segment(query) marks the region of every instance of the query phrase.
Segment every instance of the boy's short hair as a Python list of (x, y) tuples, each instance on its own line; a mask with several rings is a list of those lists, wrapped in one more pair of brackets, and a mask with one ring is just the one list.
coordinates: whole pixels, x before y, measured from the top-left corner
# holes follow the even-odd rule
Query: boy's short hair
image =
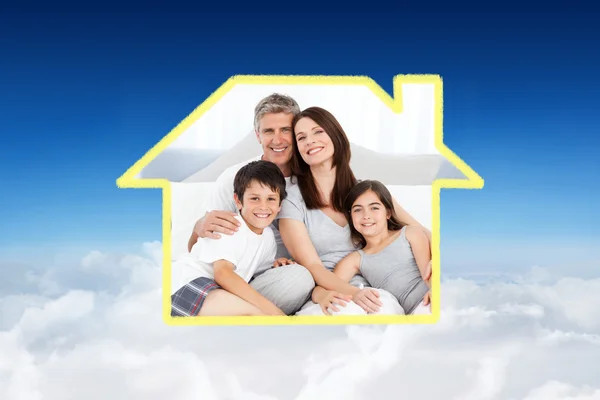
[(234, 192), (237, 196), (239, 201), (243, 203), (243, 196), (247, 187), (251, 184), (252, 181), (256, 181), (271, 188), (274, 192), (278, 192), (280, 197), (280, 204), (287, 197), (285, 177), (277, 165), (269, 161), (259, 160), (257, 161), (252, 161), (241, 168), (236, 174), (234, 180)]

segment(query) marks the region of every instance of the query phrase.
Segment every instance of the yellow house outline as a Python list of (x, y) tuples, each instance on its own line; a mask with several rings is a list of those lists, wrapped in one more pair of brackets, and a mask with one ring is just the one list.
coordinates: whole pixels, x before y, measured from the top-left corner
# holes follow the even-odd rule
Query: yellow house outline
[[(230, 78), (215, 91), (210, 96), (123, 174), (116, 182), (119, 188), (162, 189), (163, 199), (162, 243), (163, 247), (163, 278), (162, 311), (165, 322), (171, 326), (216, 325), (323, 325), (360, 324), (430, 324), (438, 321), (440, 313), (440, 189), (482, 189), (485, 180), (443, 143), (443, 95), (442, 80), (439, 75), (396, 75), (393, 79), (393, 98), (371, 78), (364, 76), (311, 76), (289, 75), (284, 76), (270, 75), (237, 75)], [(171, 187), (168, 179), (144, 179), (136, 177), (143, 169), (196, 121), (200, 118), (237, 84), (266, 85), (353, 85), (366, 86), (385, 104), (395, 113), (402, 113), (402, 84), (421, 84), (434, 85), (434, 101), (435, 105), (434, 124), (435, 145), (438, 151), (468, 179), (438, 179), (432, 183), (432, 285), (431, 315), (377, 315), (347, 316), (292, 316), (234, 317), (174, 317), (170, 315), (171, 301), (170, 297), (171, 277)]]

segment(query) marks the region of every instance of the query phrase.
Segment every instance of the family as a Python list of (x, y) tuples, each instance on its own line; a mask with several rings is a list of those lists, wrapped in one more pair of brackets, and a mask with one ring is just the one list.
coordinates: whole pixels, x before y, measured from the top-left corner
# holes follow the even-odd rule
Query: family
[(319, 107), (311, 107), (301, 111), (296, 101), (288, 96), (275, 93), (261, 100), (255, 107), (254, 129), (264, 154), (228, 168), (219, 177), (205, 204), (207, 212), (195, 225), (188, 244), (188, 252), (173, 263), (171, 316), (192, 316), (426, 314), (430, 313), (431, 233), (402, 208), (383, 183), (372, 180), (358, 180), (350, 167), (350, 143), (341, 125), (329, 111)]

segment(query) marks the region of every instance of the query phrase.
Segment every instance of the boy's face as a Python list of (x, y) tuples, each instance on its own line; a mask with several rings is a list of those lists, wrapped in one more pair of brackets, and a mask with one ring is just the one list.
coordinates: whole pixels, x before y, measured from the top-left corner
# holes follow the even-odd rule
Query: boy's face
[(245, 190), (242, 203), (235, 194), (236, 207), (241, 210), (241, 214), (251, 230), (257, 233), (262, 233), (263, 229), (271, 224), (281, 209), (279, 193), (272, 190), (268, 185), (264, 185), (257, 181), (253, 180)]

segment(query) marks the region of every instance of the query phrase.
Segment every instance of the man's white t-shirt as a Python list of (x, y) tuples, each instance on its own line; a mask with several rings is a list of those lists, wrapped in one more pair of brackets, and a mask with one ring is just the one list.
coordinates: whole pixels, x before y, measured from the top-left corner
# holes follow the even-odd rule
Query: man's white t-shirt
[[(261, 160), (261, 155), (227, 168), (222, 173), (215, 182), (215, 189), (207, 197), (202, 208), (208, 212), (215, 210), (229, 211), (239, 213), (234, 200), (234, 180), (237, 173), (242, 167), (253, 161)], [(271, 225), (277, 245), (277, 254), (276, 259), (281, 257), (290, 258), (290, 254), (285, 247), (281, 239), (278, 227), (278, 220), (276, 219)], [(295, 184), (291, 182), (290, 177), (285, 178), (287, 189)], [(265, 272), (260, 267), (258, 272)], [(222, 238), (229, 235), (221, 235)]]
[(222, 235), (220, 239), (199, 238), (189, 254), (185, 254), (173, 264), (172, 294), (189, 282), (200, 277), (214, 279), (214, 268), (213, 263), (219, 260), (225, 260), (233, 263), (235, 273), (249, 283), (258, 268), (271, 267), (276, 255), (277, 247), (273, 232), (270, 227), (266, 227), (260, 235), (251, 230), (239, 214), (235, 218), (241, 222), (240, 229), (233, 235)]

